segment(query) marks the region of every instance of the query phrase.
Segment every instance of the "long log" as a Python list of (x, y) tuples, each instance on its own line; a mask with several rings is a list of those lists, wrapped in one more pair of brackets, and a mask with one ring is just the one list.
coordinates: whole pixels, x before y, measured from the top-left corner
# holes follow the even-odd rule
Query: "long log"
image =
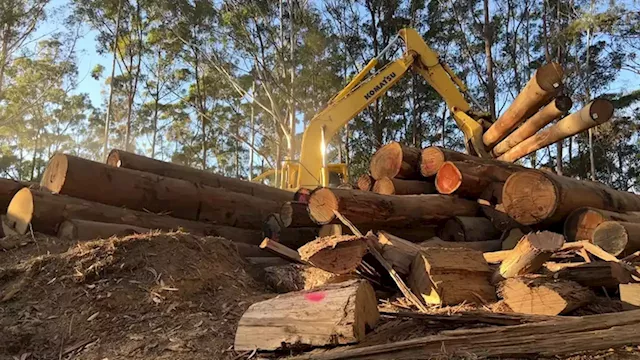
[[(192, 221), (161, 215), (111, 206), (47, 192), (24, 188), (16, 193), (8, 207), (6, 220), (2, 226), (23, 235), (28, 232), (31, 224), (33, 231), (40, 232), (51, 235), (56, 235), (60, 225), (66, 218), (132, 225), (150, 229), (168, 230), (183, 230), (198, 235), (204, 235), (221, 236), (233, 241), (248, 243), (257, 245), (263, 240), (262, 231), (256, 230), (244, 229)], [(286, 243), (290, 246), (297, 247), (302, 244), (295, 244)]]
[(381, 195), (370, 192), (354, 191), (338, 189), (320, 188), (313, 191), (309, 203), (309, 212), (312, 219), (319, 224), (338, 223), (334, 211), (338, 211), (356, 225), (365, 229), (375, 229), (397, 228), (407, 226), (422, 226), (426, 223), (436, 223), (454, 216), (474, 216), (478, 210), (478, 204), (467, 200), (443, 195), (407, 195), (403, 196)]
[(543, 265), (544, 273), (555, 279), (560, 279), (572, 281), (588, 287), (599, 288), (603, 287), (608, 288), (615, 288), (619, 285), (631, 282), (632, 278), (630, 273), (622, 268), (619, 264), (613, 262), (600, 261), (588, 263), (559, 263), (547, 262)]
[(491, 240), (499, 238), (502, 232), (494, 227), (490, 220), (482, 217), (467, 217), (457, 216), (447, 221), (443, 226), (440, 233), (440, 238), (445, 241), (464, 242), (471, 242)]
[(359, 177), (357, 181), (357, 188), (363, 191), (371, 191), (375, 182), (375, 179), (369, 174), (364, 174)]
[(370, 163), (370, 174), (376, 181), (384, 177), (392, 178), (415, 179), (420, 177), (420, 151), (419, 149), (403, 145), (397, 142), (392, 142), (385, 145), (376, 151), (372, 157)]
[(490, 149), (503, 139), (517, 127), (521, 123), (535, 113), (555, 95), (562, 85), (563, 69), (558, 63), (549, 63), (537, 69), (533, 76), (507, 109), (492, 125), (483, 135), (483, 143)]
[(499, 292), (508, 306), (515, 312), (520, 313), (542, 315), (558, 315), (567, 313), (589, 303), (596, 297), (588, 288), (582, 286), (575, 282), (566, 280), (553, 280), (542, 277), (540, 278), (516, 278), (508, 279), (502, 283)]
[(458, 162), (460, 161), (473, 163), (481, 165), (496, 166), (513, 172), (528, 169), (517, 164), (507, 163), (491, 159), (485, 159), (451, 150), (445, 149), (436, 146), (432, 146), (422, 150), (421, 157), (420, 172), (425, 177), (435, 176), (445, 162)]
[(65, 221), (60, 225), (57, 236), (62, 239), (78, 241), (84, 241), (96, 239), (105, 239), (114, 236), (123, 236), (135, 234), (148, 233), (152, 230), (134, 225), (108, 223), (75, 219), (71, 219)]
[(577, 209), (569, 214), (564, 223), (564, 234), (568, 242), (584, 240), (591, 240), (594, 230), (602, 223), (606, 221), (620, 221), (625, 222), (640, 223), (640, 213), (621, 213), (593, 208), (587, 207)]
[(53, 192), (115, 206), (122, 206), (136, 210), (142, 210), (160, 213), (169, 213), (171, 216), (191, 220), (200, 220), (229, 226), (258, 229), (262, 227), (262, 221), (269, 213), (279, 210), (277, 202), (213, 187), (198, 185), (188, 181), (123, 168), (119, 168), (64, 154), (56, 154), (51, 159), (41, 181), (41, 186)]
[(206, 171), (154, 159), (121, 150), (115, 149), (110, 152), (106, 163), (111, 166), (124, 168), (156, 174), (165, 177), (180, 179), (195, 183), (218, 188), (223, 188), (230, 191), (244, 194), (279, 202), (289, 201), (293, 199), (293, 194), (287, 191), (252, 182), (227, 177)]
[(640, 325), (640, 310), (626, 311), (622, 317), (620, 313), (613, 313), (575, 317), (555, 317), (551, 320), (512, 326), (497, 326), (473, 329), (447, 330), (434, 335), (396, 342), (362, 347), (339, 348), (322, 353), (303, 354), (290, 360), (361, 360), (412, 359), (431, 359), (442, 356), (446, 348), (446, 356), (451, 357), (455, 356), (466, 357), (470, 354), (484, 358), (546, 358), (586, 351), (603, 350), (629, 345), (640, 345), (636, 330)]
[(546, 231), (526, 234), (518, 243), (514, 249), (510, 250), (509, 256), (504, 260), (494, 274), (493, 280), (496, 284), (500, 280), (534, 272), (542, 267), (543, 264), (550, 258), (553, 253), (561, 248), (564, 243), (564, 239), (561, 235)]
[(284, 294), (252, 305), (246, 310), (239, 321), (235, 337), (234, 347), (235, 351), (275, 350), (297, 345), (323, 346), (356, 343), (364, 339), (366, 328), (372, 328), (378, 320), (377, 300), (373, 288), (365, 281), (351, 280), (342, 283), (332, 284), (311, 290)]
[(552, 126), (528, 138), (501, 155), (498, 159), (507, 162), (513, 162), (533, 152), (551, 144), (559, 141), (601, 124), (608, 121), (613, 114), (614, 106), (610, 101), (602, 99), (596, 99), (586, 105), (579, 111), (565, 117)]
[(591, 240), (591, 242), (611, 254), (617, 257), (623, 257), (631, 254), (640, 249), (640, 224), (634, 223), (611, 221), (605, 221), (599, 225), (594, 231)]
[(406, 195), (429, 194), (436, 193), (434, 184), (430, 182), (418, 180), (408, 180), (384, 177), (376, 181), (372, 189), (374, 193), (386, 195)]
[(519, 127), (493, 148), (492, 153), (497, 158), (515, 146), (533, 135), (548, 124), (566, 114), (571, 108), (573, 104), (572, 100), (568, 96), (560, 95), (535, 114), (528, 119)]
[(523, 225), (530, 225), (540, 223), (552, 223), (561, 221), (573, 211), (582, 207), (592, 207), (605, 210), (624, 212), (629, 211), (640, 211), (640, 196), (627, 192), (614, 190), (602, 184), (595, 182), (578, 180), (544, 172), (528, 171), (523, 171), (512, 174), (503, 186), (503, 203), (507, 214)]
[(513, 173), (525, 169), (517, 167), (510, 168), (494, 163), (481, 163), (470, 161), (458, 161), (456, 162), (445, 162), (438, 171), (435, 181), (436, 188), (440, 194), (451, 194), (455, 193), (464, 196), (475, 198), (479, 198), (492, 183), (504, 183)]
[(307, 203), (301, 202), (285, 202), (280, 208), (279, 215), (280, 213), (280, 219), (284, 227), (312, 227), (316, 225), (310, 217), (308, 211)]

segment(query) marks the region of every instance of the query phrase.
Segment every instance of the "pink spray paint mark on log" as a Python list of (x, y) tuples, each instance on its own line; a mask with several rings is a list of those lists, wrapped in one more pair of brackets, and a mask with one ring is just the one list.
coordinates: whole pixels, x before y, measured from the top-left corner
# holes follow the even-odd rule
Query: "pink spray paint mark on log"
[(324, 292), (313, 292), (304, 295), (305, 299), (312, 302), (319, 302), (323, 300), (326, 296), (326, 293)]

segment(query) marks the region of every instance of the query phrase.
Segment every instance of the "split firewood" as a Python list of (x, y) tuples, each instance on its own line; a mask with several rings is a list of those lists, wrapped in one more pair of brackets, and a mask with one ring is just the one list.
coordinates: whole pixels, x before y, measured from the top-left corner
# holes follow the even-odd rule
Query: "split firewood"
[(265, 282), (279, 293), (285, 293), (304, 290), (308, 290), (329, 284), (342, 282), (347, 280), (354, 279), (354, 275), (337, 275), (309, 265), (295, 264), (291, 263), (278, 266), (272, 266), (264, 268), (265, 274)]
[(262, 249), (269, 251), (281, 257), (282, 258), (292, 262), (302, 263), (303, 264), (308, 263), (302, 259), (297, 251), (293, 250), (278, 242), (268, 238), (265, 238), (259, 247)]
[(351, 280), (325, 286), (311, 290), (288, 293), (251, 305), (242, 316), (238, 324), (234, 345), (234, 351), (250, 351), (255, 350), (270, 351), (303, 345), (322, 346), (356, 343), (364, 339), (366, 329), (371, 328), (377, 323), (379, 316), (376, 297), (373, 289), (367, 281)]
[(130, 225), (99, 222), (76, 219), (71, 219), (65, 221), (60, 225), (57, 236), (62, 239), (77, 241), (84, 241), (96, 239), (104, 239), (115, 236), (125, 236), (129, 235), (147, 233), (151, 232), (151, 229)]
[(631, 254), (636, 251), (640, 250), (640, 223), (635, 223), (612, 221), (605, 221), (597, 226), (592, 235), (591, 242), (611, 254), (618, 257), (623, 257)]
[(470, 242), (492, 240), (499, 238), (501, 234), (499, 230), (495, 228), (490, 220), (482, 217), (474, 217), (456, 216), (447, 221), (443, 226), (440, 232), (440, 237), (442, 240), (456, 242)]
[(354, 272), (361, 263), (363, 257), (367, 251), (366, 238), (355, 235), (342, 235), (340, 236), (335, 236), (319, 238), (312, 241), (299, 248), (298, 252), (302, 260), (308, 262), (317, 267), (326, 271), (336, 274), (346, 274)]
[(445, 195), (411, 195), (401, 196), (381, 195), (370, 192), (324, 188), (318, 188), (313, 191), (309, 203), (309, 212), (312, 219), (318, 224), (339, 223), (333, 211), (340, 212), (357, 226), (369, 229), (378, 229), (397, 228), (411, 226), (423, 226), (427, 223), (437, 223), (454, 216), (474, 216), (478, 210), (478, 203)]
[(376, 151), (372, 157), (370, 163), (370, 171), (371, 175), (374, 179), (378, 180), (384, 177), (392, 178), (413, 179), (420, 178), (420, 149), (415, 148), (403, 145), (397, 142), (392, 142), (385, 145)]
[(409, 285), (414, 293), (419, 295), (427, 304), (448, 305), (454, 305), (462, 303), (484, 304), (495, 302), (496, 298), (495, 289), (490, 282), (491, 270), (479, 251), (461, 248), (424, 248), (414, 259), (408, 281)]
[(369, 174), (364, 174), (359, 177), (357, 181), (357, 188), (363, 191), (371, 191), (375, 182), (375, 179)]
[(502, 262), (500, 266), (493, 275), (493, 282), (496, 283), (504, 279), (534, 272), (542, 267), (542, 266), (551, 256), (556, 251), (562, 248), (565, 239), (560, 235), (552, 232), (544, 231), (545, 232), (530, 233), (522, 238), (513, 250), (509, 250), (509, 255)]
[(640, 283), (629, 283), (627, 284), (620, 284), (619, 289), (620, 295), (620, 299), (627, 308), (640, 308)]
[(376, 181), (372, 188), (373, 193), (385, 195), (406, 195), (429, 194), (436, 193), (434, 184), (430, 182), (419, 180), (411, 180), (383, 177)]
[(526, 119), (537, 112), (539, 108), (551, 100), (561, 87), (562, 83), (563, 71), (562, 67), (556, 63), (549, 63), (537, 69), (533, 76), (507, 109), (492, 125), (483, 135), (483, 141), (487, 148), (491, 149), (514, 130), (519, 125)]
[(569, 214), (564, 223), (564, 235), (568, 242), (583, 240), (591, 240), (593, 233), (597, 226), (606, 221), (620, 221), (625, 222), (640, 223), (640, 213), (636, 212), (626, 213), (621, 213), (593, 208), (587, 207), (583, 207), (575, 210)]
[(519, 313), (545, 315), (558, 315), (567, 313), (591, 302), (596, 296), (588, 289), (575, 282), (566, 280), (553, 280), (542, 277), (528, 278), (510, 278), (501, 283), (499, 293), (509, 307), (515, 312)]
[(570, 280), (578, 283), (584, 286), (595, 288), (605, 287), (606, 288), (614, 288), (621, 284), (632, 282), (631, 274), (616, 263), (610, 262), (603, 262), (599, 261), (588, 263), (561, 263), (547, 262), (543, 265), (544, 273), (554, 279)]
[(615, 190), (596, 182), (574, 179), (538, 171), (519, 171), (510, 176), (503, 187), (503, 203), (507, 214), (520, 223), (526, 225), (541, 223), (549, 224), (561, 221), (573, 211), (582, 207), (592, 207), (606, 210), (623, 212), (628, 211), (640, 211), (640, 196), (627, 192)]

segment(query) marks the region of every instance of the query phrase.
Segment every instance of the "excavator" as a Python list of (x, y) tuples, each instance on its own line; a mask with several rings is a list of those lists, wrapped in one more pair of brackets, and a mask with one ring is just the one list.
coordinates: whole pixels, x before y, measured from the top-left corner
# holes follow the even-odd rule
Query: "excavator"
[[(303, 133), (299, 160), (288, 159), (284, 160), (278, 187), (288, 190), (295, 191), (300, 188), (312, 189), (317, 187), (335, 186), (335, 179), (348, 180), (348, 170), (345, 163), (327, 164), (326, 157), (326, 146), (336, 132), (368, 106), (382, 96), (411, 70), (422, 76), (432, 88), (436, 90), (444, 100), (458, 126), (464, 134), (467, 151), (479, 157), (490, 157), (485, 148), (482, 137), (484, 131), (491, 123), (487, 114), (473, 112), (466, 98), (468, 98), (479, 108), (478, 104), (468, 93), (466, 85), (456, 75), (449, 66), (441, 61), (437, 53), (428, 46), (416, 30), (409, 28), (401, 29), (396, 37), (374, 58), (338, 93), (332, 98), (324, 109), (314, 116)], [(398, 41), (402, 41), (406, 48), (401, 57), (389, 62), (377, 72), (369, 74)], [(252, 180), (259, 181), (274, 174), (276, 170), (269, 170)]]

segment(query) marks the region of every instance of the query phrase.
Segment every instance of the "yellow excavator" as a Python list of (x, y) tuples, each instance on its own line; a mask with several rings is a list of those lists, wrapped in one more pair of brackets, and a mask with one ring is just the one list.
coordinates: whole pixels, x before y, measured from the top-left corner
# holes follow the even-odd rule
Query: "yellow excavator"
[[(440, 94), (465, 137), (465, 145), (469, 153), (482, 157), (490, 157), (486, 151), (482, 139), (483, 131), (489, 123), (487, 115), (473, 112), (463, 93), (467, 93), (467, 87), (425, 42), (415, 29), (406, 28), (399, 31), (398, 35), (377, 57), (373, 59), (352, 79), (350, 83), (330, 100), (327, 106), (312, 119), (303, 134), (299, 160), (286, 159), (283, 164), (278, 187), (294, 191), (300, 188), (312, 189), (321, 186), (335, 185), (330, 179), (341, 179), (348, 182), (348, 172), (346, 164), (326, 164), (326, 146), (336, 132), (368, 106), (385, 93), (411, 69), (420, 75)], [(388, 52), (396, 42), (402, 40), (406, 49), (401, 57), (388, 63), (376, 73), (369, 74), (376, 66), (384, 54)], [(275, 170), (270, 170), (253, 179), (253, 181), (260, 181), (269, 176), (275, 174)], [(470, 99), (479, 107), (468, 93), (466, 97)]]

